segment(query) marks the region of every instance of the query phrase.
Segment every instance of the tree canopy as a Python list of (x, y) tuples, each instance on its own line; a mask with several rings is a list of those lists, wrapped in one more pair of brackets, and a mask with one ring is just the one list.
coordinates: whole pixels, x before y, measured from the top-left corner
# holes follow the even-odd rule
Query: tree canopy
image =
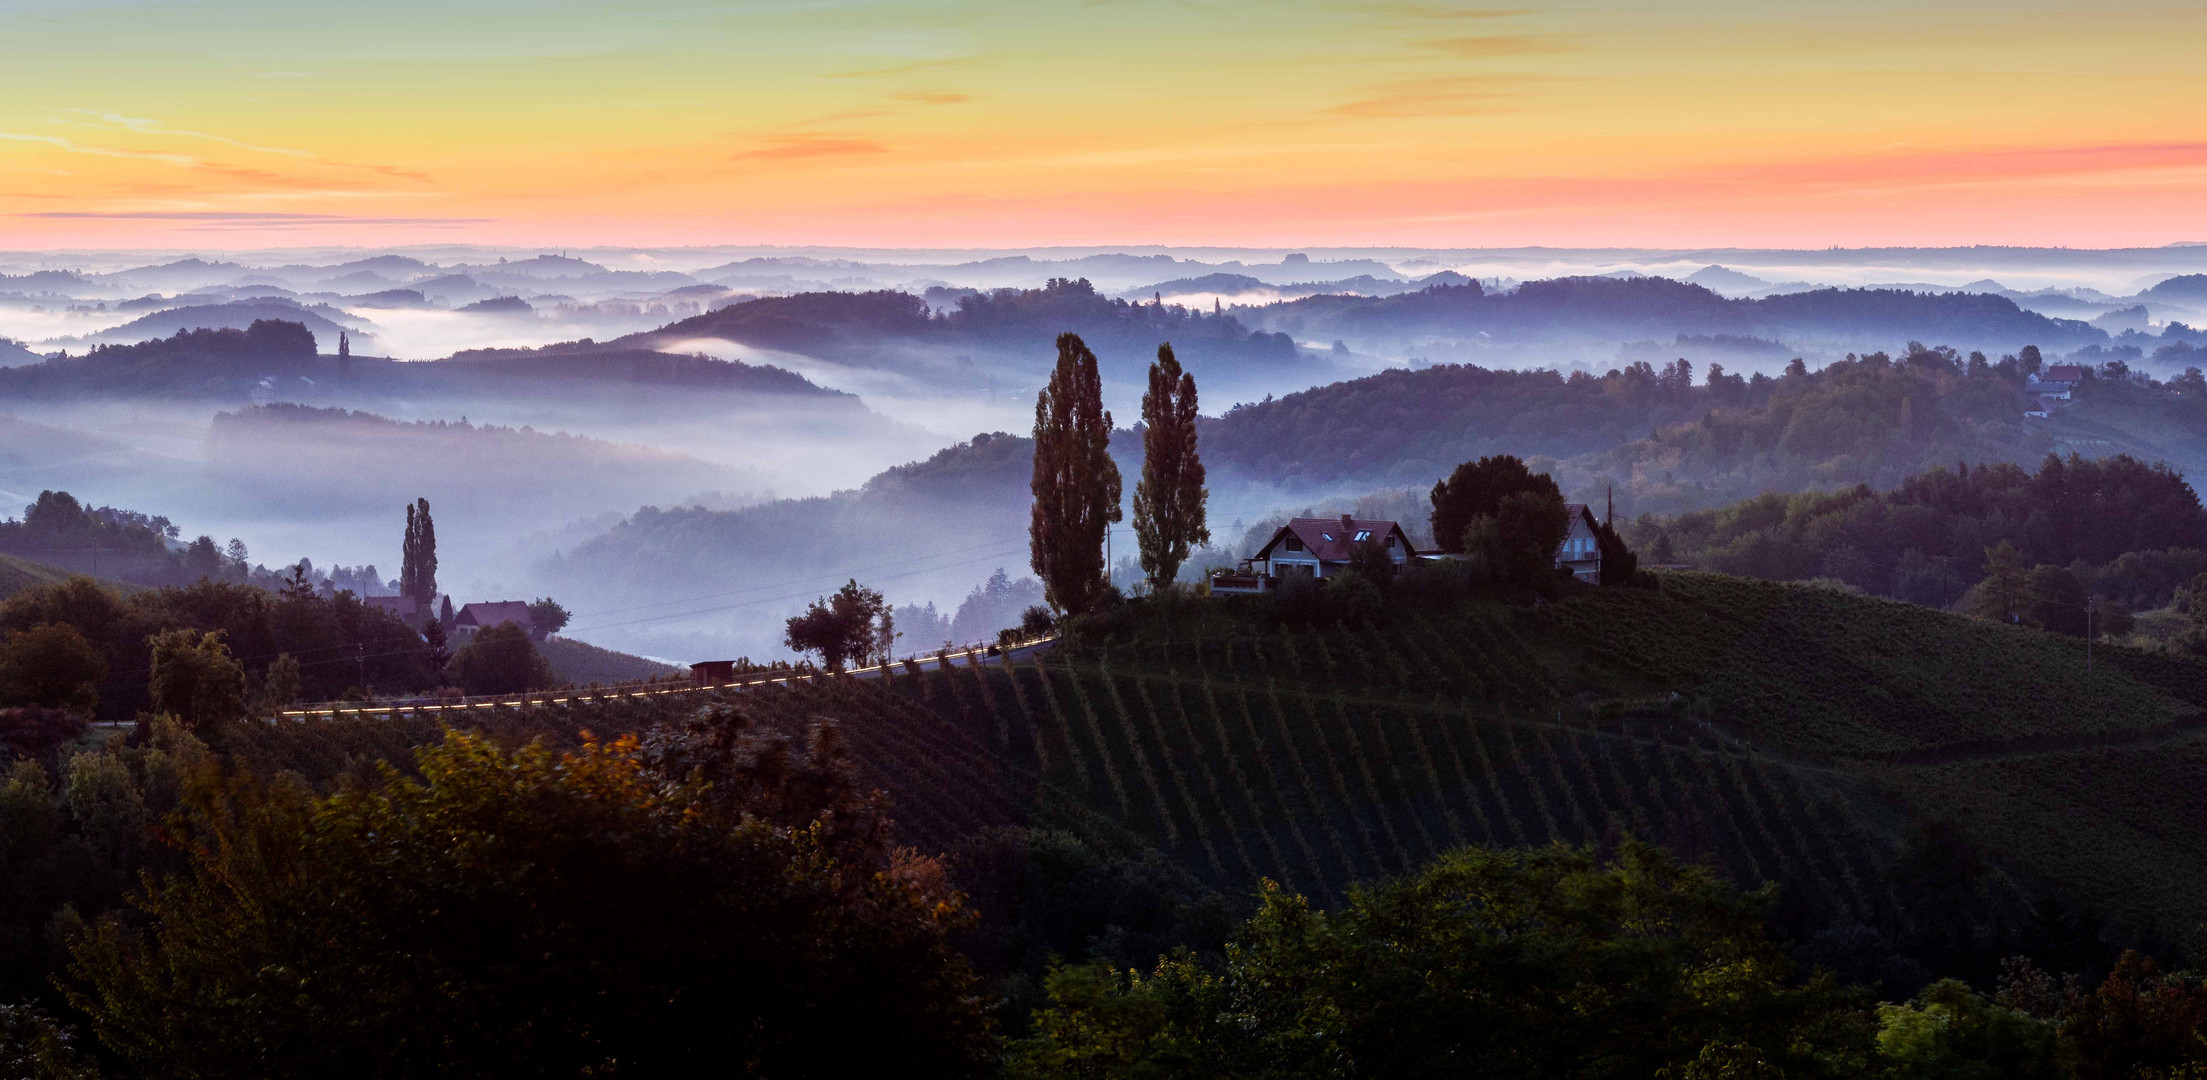
[(386, 767), (372, 784), (316, 798), (297, 784), (202, 770), (193, 777), (180, 825), (192, 860), (184, 873), (148, 884), (142, 933), (111, 917), (77, 938), (69, 995), (105, 1042), (148, 1071), (173, 1077), (465, 1075), (977, 1075), (990, 1046), (973, 975), (945, 938), (962, 916), (933, 863), (894, 852), (876, 835), (814, 828), (844, 802), (836, 761), (811, 768), (783, 753), (648, 752), (632, 737), (558, 754), (536, 745), (510, 751), (457, 732), (419, 753), (417, 781)]
[(1056, 368), (1036, 402), (1031, 490), (1033, 498), (1030, 526), (1031, 565), (1043, 583), (1049, 604), (1074, 615), (1088, 611), (1103, 593), (1106, 584), (1103, 546), (1109, 525), (1122, 519), (1120, 473), (1109, 453), (1112, 416), (1104, 409), (1096, 357), (1076, 334), (1058, 336)]
[(1208, 544), (1210, 536), (1206, 520), (1205, 470), (1197, 451), (1197, 391), (1193, 376), (1182, 371), (1169, 344), (1161, 344), (1149, 373), (1149, 385), (1142, 402), (1144, 456), (1142, 472), (1133, 497), (1133, 528), (1137, 536), (1141, 565), (1153, 589), (1170, 588), (1193, 546)]

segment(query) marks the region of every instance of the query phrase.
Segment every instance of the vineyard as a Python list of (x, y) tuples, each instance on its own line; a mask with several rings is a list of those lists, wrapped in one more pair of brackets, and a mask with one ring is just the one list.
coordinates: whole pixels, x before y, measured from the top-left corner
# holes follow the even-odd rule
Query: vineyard
[[(1439, 613), (1393, 613), (1383, 625), (1287, 629), (1213, 605), (1131, 619), (1107, 636), (989, 667), (906, 666), (888, 676), (494, 712), (468, 720), (505, 737), (571, 740), (584, 728), (611, 734), (724, 704), (783, 732), (834, 718), (865, 777), (888, 793), (906, 841), (939, 852), (992, 827), (1064, 820), (1068, 814), (1136, 836), (1224, 894), (1245, 895), (1265, 877), (1330, 903), (1358, 882), (1409, 871), (1449, 845), (1613, 844), (1626, 835), (1657, 841), (1745, 883), (1778, 882), (1781, 918), (1803, 925), (1907, 925), (1910, 915), (1891, 874), (1910, 820), (1954, 820), (2000, 865), (2090, 896), (2111, 915), (2152, 908), (2207, 915), (2207, 820), (2186, 801), (2207, 777), (2207, 746), (2189, 726), (2207, 699), (2206, 664), (2103, 649), (2086, 681), (2079, 642), (1825, 590), (1699, 575), (1666, 575), (1663, 590), (1591, 589), (1534, 609), (1479, 604)], [(435, 733), (436, 721), (361, 719), (256, 727), (234, 753), (317, 776), (392, 759)], [(1984, 888), (2015, 890), (2005, 870)]]

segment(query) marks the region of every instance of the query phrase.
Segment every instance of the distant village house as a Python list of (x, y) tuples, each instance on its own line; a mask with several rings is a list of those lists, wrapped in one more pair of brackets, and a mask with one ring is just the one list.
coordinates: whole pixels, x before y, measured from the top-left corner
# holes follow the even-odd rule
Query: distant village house
[(455, 621), (455, 633), (462, 638), (471, 637), (482, 629), (505, 624), (517, 625), (535, 637), (541, 637), (536, 631), (528, 602), (519, 601), (469, 603), (460, 610)]
[[(1225, 594), (1268, 592), (1292, 577), (1331, 578), (1349, 567), (1349, 553), (1360, 543), (1378, 544), (1398, 570), (1412, 559), (1456, 559), (1462, 556), (1414, 549), (1398, 522), (1341, 515), (1337, 518), (1298, 518), (1279, 528), (1263, 546), (1235, 570), (1212, 575), (1211, 592)], [(1597, 521), (1586, 504), (1566, 504), (1570, 519), (1569, 531), (1555, 554), (1554, 565), (1584, 582), (1599, 584), (1602, 564)]]

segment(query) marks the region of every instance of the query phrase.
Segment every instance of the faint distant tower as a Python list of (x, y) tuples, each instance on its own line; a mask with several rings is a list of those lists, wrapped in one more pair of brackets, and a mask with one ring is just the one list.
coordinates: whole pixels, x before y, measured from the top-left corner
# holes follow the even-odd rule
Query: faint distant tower
[(351, 355), (348, 338), (345, 332), (341, 331), (338, 352), (338, 375), (340, 383), (350, 382), (351, 368)]

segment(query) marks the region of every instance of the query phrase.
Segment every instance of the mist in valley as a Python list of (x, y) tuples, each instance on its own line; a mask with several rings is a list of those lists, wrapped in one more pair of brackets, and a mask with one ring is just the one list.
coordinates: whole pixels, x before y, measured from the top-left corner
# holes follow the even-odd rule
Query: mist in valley
[[(1574, 498), (1623, 495), (1622, 511), (1677, 513), (1741, 496), (1778, 473), (1707, 469), (1647, 438), (1727, 401), (1711, 372), (1772, 380), (1924, 344), (1998, 359), (2024, 350), (2177, 379), (2207, 343), (2207, 247), (2110, 252), (2007, 249), (1851, 251), (927, 251), (640, 249), (544, 253), (470, 248), (311, 252), (18, 254), (0, 258), (0, 335), (22, 347), (0, 360), (0, 498), (21, 506), (46, 489), (171, 518), (183, 535), (241, 540), (256, 564), (396, 567), (405, 504), (427, 497), (438, 513), (442, 583), (458, 602), (555, 596), (575, 614), (567, 635), (668, 660), (783, 656), (782, 620), (852, 577), (915, 611), (901, 650), (936, 647), (960, 607), (1001, 569), (993, 604), (1026, 577), (1026, 430), (1060, 330), (1079, 331), (1101, 358), (1106, 406), (1130, 430), (1155, 345), (1170, 340), (1202, 393), (1213, 540), (1185, 573), (1231, 564), (1286, 514), (1383, 514), (1422, 530), (1421, 492), (1461, 458), (1513, 451), (1554, 470)], [(2096, 432), (2086, 409), (2049, 428), (1990, 431), (2021, 410), (1999, 402), (1943, 444), (2023, 460), (2044, 452), (2141, 452), (2186, 468), (2204, 466), (2189, 420), (2112, 419)], [(1620, 370), (1654, 388), (1631, 400), (1587, 390), (1567, 415), (1533, 402)], [(298, 323), (313, 343), (229, 353), (254, 321)], [(1469, 384), (1448, 365), (1557, 372), (1555, 386)], [(1899, 457), (1800, 474), (1813, 486), (1902, 468)], [(1125, 429), (1114, 445), (1131, 497), (1140, 437)], [(1319, 430), (1369, 404), (1355, 432)], [(1131, 534), (1120, 526), (1122, 572), (1133, 577)]]

